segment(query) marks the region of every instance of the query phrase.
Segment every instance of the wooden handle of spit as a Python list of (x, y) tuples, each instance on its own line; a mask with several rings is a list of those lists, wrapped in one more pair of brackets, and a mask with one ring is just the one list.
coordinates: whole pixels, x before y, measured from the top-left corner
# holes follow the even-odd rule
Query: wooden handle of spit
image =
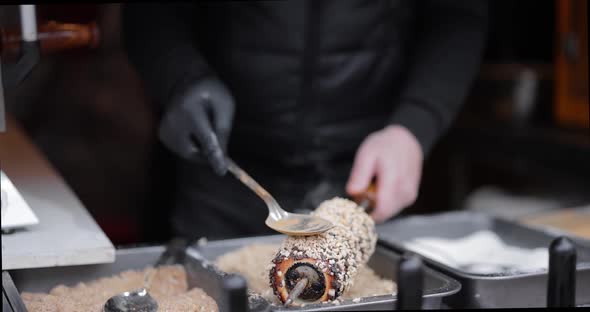
[(354, 201), (360, 206), (364, 208), (367, 213), (368, 213), (372, 212), (375, 207), (377, 190), (376, 192), (376, 185), (375, 181), (372, 181), (365, 192), (358, 194), (356, 194), (352, 196)]
[[(60, 23), (54, 21), (50, 21), (40, 25), (38, 31), (38, 39), (40, 43), (41, 53), (48, 53), (57, 52), (70, 49), (79, 48), (96, 48), (100, 41), (100, 37), (99, 30), (96, 23), (82, 24)], [(0, 29), (1, 44), (0, 49), (2, 56), (16, 56), (20, 54), (20, 47), (22, 39), (21, 30), (14, 30)]]

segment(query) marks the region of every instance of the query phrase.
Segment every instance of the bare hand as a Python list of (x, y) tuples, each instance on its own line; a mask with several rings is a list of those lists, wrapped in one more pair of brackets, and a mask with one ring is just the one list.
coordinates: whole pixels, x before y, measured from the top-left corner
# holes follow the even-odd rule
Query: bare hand
[(383, 222), (414, 202), (417, 198), (423, 160), (423, 153), (420, 145), (416, 138), (405, 127), (392, 125), (373, 133), (366, 138), (357, 151), (353, 166), (346, 189), (349, 194), (353, 195), (365, 192), (374, 176), (377, 183), (376, 205), (371, 215), (376, 222)]

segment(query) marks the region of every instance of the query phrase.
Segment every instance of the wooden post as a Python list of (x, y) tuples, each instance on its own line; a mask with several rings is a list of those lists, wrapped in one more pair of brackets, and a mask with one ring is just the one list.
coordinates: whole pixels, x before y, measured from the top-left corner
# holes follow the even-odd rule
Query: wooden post
[(561, 126), (590, 128), (588, 78), (588, 59), (587, 0), (556, 0), (557, 12), (557, 35), (555, 61), (556, 74), (555, 85), (555, 102), (554, 111), (556, 122)]

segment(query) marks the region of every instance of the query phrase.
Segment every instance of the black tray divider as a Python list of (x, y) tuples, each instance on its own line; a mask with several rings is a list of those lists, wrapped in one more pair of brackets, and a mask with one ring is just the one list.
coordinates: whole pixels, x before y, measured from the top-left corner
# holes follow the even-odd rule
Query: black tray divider
[(229, 311), (236, 312), (245, 312), (249, 311), (248, 303), (247, 282), (244, 277), (236, 274), (229, 274), (224, 277), (223, 282), (223, 286), (227, 293), (228, 297), (228, 303)]
[(397, 310), (418, 310), (422, 309), (423, 299), (423, 267), (422, 260), (417, 256), (410, 253), (404, 253), (398, 267), (398, 291)]
[(552, 241), (549, 248), (549, 267), (547, 289), (547, 307), (553, 308), (562, 307), (575, 307), (576, 297), (576, 281), (575, 277), (576, 271), (576, 247), (570, 239), (561, 235)]

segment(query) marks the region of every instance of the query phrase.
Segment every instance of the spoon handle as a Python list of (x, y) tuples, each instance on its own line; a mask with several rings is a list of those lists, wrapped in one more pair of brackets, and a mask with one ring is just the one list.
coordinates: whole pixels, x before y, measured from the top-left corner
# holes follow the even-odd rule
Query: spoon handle
[(266, 204), (270, 212), (274, 214), (283, 215), (287, 215), (280, 206), (272, 196), (261, 186), (232, 160), (227, 157), (228, 169), (234, 176), (258, 195)]
[(144, 289), (149, 290), (151, 286), (153, 280), (157, 275), (159, 271), (158, 267), (164, 265), (170, 265), (178, 263), (184, 263), (184, 258), (186, 249), (192, 241), (181, 237), (176, 237), (171, 240), (167, 245), (165, 250), (160, 256), (154, 266), (155, 272), (151, 272), (151, 275), (149, 269), (144, 275)]
[(143, 285), (143, 289), (144, 289), (149, 292), (149, 290), (151, 286), (153, 280), (157, 275), (159, 271), (158, 267), (154, 267), (153, 270), (153, 272), (148, 269), (144, 274)]
[(160, 256), (158, 260), (155, 265), (157, 267), (163, 265), (169, 265), (179, 263), (184, 263), (185, 254), (186, 250), (192, 242), (191, 240), (181, 237), (176, 237), (169, 241), (164, 252)]
[(240, 180), (244, 184), (247, 186), (261, 197), (271, 196), (264, 188), (263, 188), (250, 176), (242, 169), (232, 160), (228, 158), (227, 160), (228, 164), (228, 170)]

